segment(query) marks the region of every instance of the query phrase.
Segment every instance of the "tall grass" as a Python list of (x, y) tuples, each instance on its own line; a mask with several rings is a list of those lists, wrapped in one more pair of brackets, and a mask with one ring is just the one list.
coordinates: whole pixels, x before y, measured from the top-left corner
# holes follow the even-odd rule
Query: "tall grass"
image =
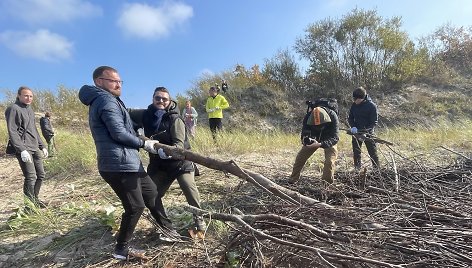
[(218, 132), (216, 140), (214, 140), (208, 127), (199, 127), (197, 130), (197, 134), (195, 139), (191, 139), (192, 150), (198, 153), (205, 155), (221, 154), (224, 155), (237, 155), (250, 152), (255, 153), (272, 153), (290, 144), (299, 144), (299, 134), (293, 134), (287, 133), (277, 130), (269, 132), (256, 132), (254, 131), (248, 132), (244, 130), (238, 129), (225, 130)]
[(386, 129), (382, 130), (381, 135), (385, 137), (396, 144), (394, 148), (399, 148), (406, 155), (412, 156), (429, 151), (434, 151), (442, 146), (447, 147), (453, 150), (462, 151), (472, 151), (472, 121), (467, 120), (453, 122), (447, 121), (436, 122), (435, 127), (418, 125), (413, 128), (399, 128), (401, 127)]
[(89, 131), (72, 131), (64, 129), (55, 129), (56, 135), (55, 134), (56, 153), (53, 158), (48, 158), (45, 162), (45, 167), (49, 176), (61, 176), (65, 177), (73, 175), (84, 174), (96, 169), (96, 153), (93, 139)]

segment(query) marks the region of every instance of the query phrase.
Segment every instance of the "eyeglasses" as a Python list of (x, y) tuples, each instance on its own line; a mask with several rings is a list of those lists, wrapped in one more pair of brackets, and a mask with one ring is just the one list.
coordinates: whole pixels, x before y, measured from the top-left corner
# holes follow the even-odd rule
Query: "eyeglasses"
[(123, 82), (122, 80), (116, 80), (105, 78), (103, 78), (99, 77), (98, 79), (104, 80), (118, 84), (121, 84), (122, 86)]
[(159, 96), (156, 96), (155, 95), (154, 100), (159, 101), (165, 102), (170, 101), (168, 100), (170, 99)]

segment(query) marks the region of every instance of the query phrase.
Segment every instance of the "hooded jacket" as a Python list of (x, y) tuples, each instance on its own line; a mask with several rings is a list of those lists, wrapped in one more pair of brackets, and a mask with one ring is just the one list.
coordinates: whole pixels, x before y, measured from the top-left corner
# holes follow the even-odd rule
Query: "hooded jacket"
[(33, 111), (30, 105), (25, 104), (21, 102), (17, 98), (16, 102), (9, 107), (5, 111), (5, 116), (10, 140), (17, 154), (25, 150), (31, 151), (35, 151), (39, 148), (40, 149), (44, 149), (44, 145), (40, 137), (35, 124), (35, 116)]
[(363, 131), (373, 132), (374, 128), (377, 124), (378, 120), (378, 114), (377, 107), (370, 97), (370, 96), (366, 95), (363, 101), (359, 104), (352, 103), (348, 118), (349, 125), (352, 127), (356, 127), (359, 131)]
[(96, 147), (98, 166), (98, 171), (111, 172), (145, 172), (140, 158), (138, 149), (144, 145), (144, 141), (137, 137), (136, 133), (133, 127), (132, 121), (126, 108), (121, 100), (103, 89), (93, 86), (84, 85), (79, 92), (79, 98), (81, 102), (89, 107), (89, 124)]

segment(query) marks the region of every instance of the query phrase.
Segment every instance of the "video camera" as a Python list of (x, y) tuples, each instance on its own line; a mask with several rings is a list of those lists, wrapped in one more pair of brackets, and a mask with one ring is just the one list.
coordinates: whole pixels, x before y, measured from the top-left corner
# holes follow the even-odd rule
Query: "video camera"
[(312, 138), (308, 136), (304, 136), (306, 137), (303, 137), (302, 142), (302, 144), (306, 146), (306, 145), (310, 145), (314, 143), (315, 141), (316, 143), (316, 139)]

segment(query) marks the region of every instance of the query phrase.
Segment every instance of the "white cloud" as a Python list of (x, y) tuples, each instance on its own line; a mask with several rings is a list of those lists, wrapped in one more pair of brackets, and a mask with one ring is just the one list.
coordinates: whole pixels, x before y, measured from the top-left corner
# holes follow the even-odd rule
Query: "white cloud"
[(167, 2), (158, 7), (155, 7), (145, 4), (134, 3), (125, 5), (125, 6), (117, 22), (118, 26), (123, 30), (125, 34), (132, 37), (136, 37), (148, 39), (153, 39), (168, 36), (173, 29), (189, 20), (193, 15), (193, 7), (179, 3), (171, 3)]
[(3, 0), (1, 1), (0, 6), (3, 11), (9, 13), (12, 18), (21, 20), (31, 24), (45, 24), (53, 22), (65, 22), (73, 20), (77, 18), (81, 18), (94, 16), (102, 14), (102, 9), (99, 7), (89, 2), (81, 0)]
[(41, 29), (33, 33), (16, 31), (7, 31), (0, 34), (0, 42), (20, 56), (27, 58), (32, 58), (44, 61), (55, 62), (65, 59), (69, 59), (72, 55), (73, 43), (69, 41), (64, 37), (58, 34), (52, 33), (45, 29)]

